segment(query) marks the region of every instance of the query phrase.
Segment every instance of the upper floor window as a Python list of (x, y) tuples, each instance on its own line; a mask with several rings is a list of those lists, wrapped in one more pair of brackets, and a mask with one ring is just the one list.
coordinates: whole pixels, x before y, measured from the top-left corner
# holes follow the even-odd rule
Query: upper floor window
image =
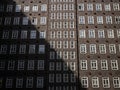
[(91, 70), (98, 70), (98, 67), (97, 60), (91, 60)]
[(103, 16), (97, 16), (97, 23), (99, 24), (103, 24)]
[(29, 54), (35, 54), (35, 49), (36, 49), (35, 45), (29, 45)]
[(47, 4), (42, 4), (41, 7), (41, 11), (47, 11)]
[(81, 77), (81, 83), (83, 88), (88, 88), (88, 77)]
[(23, 24), (24, 25), (28, 25), (28, 22), (29, 18), (27, 17), (23, 17), (22, 25)]
[(99, 78), (97, 77), (92, 77), (92, 87), (95, 88), (99, 88)]
[(116, 60), (111, 60), (111, 69), (114, 70), (118, 70), (118, 61)]
[(80, 44), (80, 53), (82, 54), (86, 54), (87, 52), (86, 44)]
[(33, 77), (27, 77), (26, 84), (26, 88), (32, 88), (33, 86)]
[(120, 88), (120, 77), (113, 77), (113, 82), (114, 88)]
[(12, 33), (12, 37), (10, 38), (14, 39), (17, 39), (18, 37), (18, 30), (13, 30)]
[(34, 60), (28, 60), (28, 62), (27, 69), (30, 70), (34, 70)]
[(8, 30), (4, 30), (2, 35), (2, 39), (9, 39), (9, 31)]
[(17, 45), (13, 44), (11, 45), (10, 46), (10, 54), (16, 54), (17, 49)]
[(100, 29), (102, 30), (98, 30), (98, 38), (105, 38), (105, 34), (104, 30)]
[(113, 3), (113, 10), (115, 11), (119, 11), (120, 9), (119, 3)]
[(24, 12), (29, 12), (30, 8), (30, 6), (26, 5), (24, 7)]
[(0, 4), (0, 12), (3, 12), (4, 10), (4, 4)]
[(102, 4), (98, 3), (96, 5), (96, 11), (102, 11)]
[(39, 38), (46, 38), (46, 31), (40, 31), (39, 34)]
[(38, 60), (37, 65), (37, 69), (40, 70), (44, 70), (44, 60)]
[(88, 69), (87, 60), (80, 60), (80, 66), (81, 70), (87, 70)]
[(20, 12), (21, 10), (21, 5), (16, 5), (15, 10), (15, 12)]
[(44, 78), (42, 77), (37, 77), (37, 83), (36, 87), (39, 88), (43, 88), (44, 84)]
[(35, 39), (36, 37), (36, 30), (31, 30), (30, 33), (30, 39)]
[(88, 37), (91, 38), (95, 38), (95, 30), (94, 29), (90, 29), (89, 31), (88, 29)]
[(117, 32), (117, 37), (120, 38), (120, 29), (118, 29)]
[(5, 17), (4, 25), (10, 25), (11, 23), (11, 17)]
[(46, 25), (47, 21), (47, 18), (45, 17), (40, 17), (40, 24), (42, 25)]
[(106, 4), (104, 5), (105, 11), (111, 11), (111, 7), (110, 4)]
[(106, 45), (104, 44), (99, 44), (99, 48), (100, 54), (106, 54)]
[(107, 29), (108, 38), (114, 38), (114, 30), (110, 29), (108, 31)]
[(115, 22), (116, 24), (120, 24), (120, 16), (115, 16)]
[(6, 88), (12, 88), (13, 84), (13, 79), (11, 78), (7, 78), (6, 81)]
[(106, 23), (108, 24), (112, 24), (113, 23), (112, 20), (112, 16), (106, 16)]
[(94, 17), (92, 16), (88, 16), (88, 24), (94, 24)]
[(102, 80), (103, 88), (110, 88), (110, 84), (109, 77), (102, 77)]
[(108, 70), (108, 64), (107, 60), (101, 60), (101, 70)]
[(95, 54), (96, 52), (96, 44), (90, 44), (90, 54)]
[(20, 17), (14, 17), (13, 25), (19, 25), (20, 19)]
[(27, 39), (27, 30), (22, 30), (21, 33), (21, 39)]
[(13, 8), (13, 5), (7, 5), (6, 13), (7, 12), (12, 12)]
[(17, 78), (16, 81), (16, 88), (22, 88), (23, 86), (23, 78)]
[(109, 44), (109, 50), (110, 54), (115, 54), (116, 52), (116, 48), (115, 44)]
[(33, 5), (32, 10), (34, 12), (38, 12), (38, 5)]
[(39, 45), (39, 54), (44, 54), (45, 52), (45, 45)]
[(0, 54), (6, 54), (7, 52), (7, 45), (3, 45), (5, 44), (1, 45), (0, 50)]
[(5, 68), (5, 61), (1, 60), (0, 63), (0, 70), (4, 70)]
[(91, 3), (87, 4), (87, 11), (93, 11), (93, 5), (94, 4)]
[(80, 11), (84, 11), (84, 3), (80, 3), (79, 5), (78, 3), (78, 10)]
[(79, 16), (79, 24), (85, 24), (85, 16)]

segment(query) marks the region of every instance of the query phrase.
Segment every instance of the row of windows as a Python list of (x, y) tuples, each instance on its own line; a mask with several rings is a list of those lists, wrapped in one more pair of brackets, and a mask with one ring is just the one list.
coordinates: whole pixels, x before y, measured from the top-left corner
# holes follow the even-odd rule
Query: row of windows
[(76, 82), (76, 78), (75, 74), (69, 74), (65, 73), (67, 74), (49, 74), (49, 83), (60, 83), (62, 82), (67, 83), (71, 83), (69, 82), (74, 83)]
[(53, 3), (58, 2), (74, 2), (74, 0), (51, 0), (49, 1)]
[[(32, 54), (36, 54), (36, 53), (40, 54), (44, 54), (45, 52), (45, 45), (37, 45), (33, 44), (29, 45), (29, 47), (28, 49), (26, 44), (22, 44), (18, 46), (19, 45), (13, 44), (9, 46), (4, 44), (0, 46), (0, 54), (8, 54), (6, 53), (13, 54), (18, 54), (16, 53), (23, 54), (27, 54), (25, 53)], [(8, 51), (9, 49), (9, 53)]]
[(75, 38), (75, 31), (71, 30), (69, 31), (65, 30), (67, 31), (59, 31), (55, 30), (57, 31), (50, 31), (50, 38), (53, 39), (66, 38)]
[(58, 12), (60, 13), (56, 12), (58, 13), (51, 13), (50, 15), (51, 19), (55, 19), (53, 20), (60, 19), (74, 19), (75, 18), (74, 13), (70, 13), (64, 12), (66, 13), (62, 13)]
[[(96, 21), (98, 25), (99, 24), (120, 24), (120, 16), (79, 16), (79, 24), (86, 24), (84, 23), (91, 24), (95, 24)], [(113, 19), (114, 19), (114, 20), (113, 21)]]
[(119, 11), (120, 10), (120, 6), (119, 3), (115, 3), (109, 4), (111, 3), (104, 3), (106, 4), (102, 3), (104, 4), (98, 3), (94, 3), (96, 4), (90, 3), (86, 4), (82, 3), (79, 3), (78, 6), (78, 11), (85, 11), (83, 10), (91, 11), (95, 11), (93, 10), (100, 11), (104, 11), (102, 10), (107, 11), (111, 11), (113, 9), (115, 11)]
[[(120, 77), (113, 77), (111, 78), (112, 80), (111, 79), (110, 81), (110, 77), (97, 77), (96, 76), (92, 77), (88, 78), (90, 77), (81, 77), (81, 81), (83, 89), (84, 88), (88, 88), (92, 86), (92, 88), (100, 88), (101, 85), (103, 88), (109, 88), (113, 85), (114, 88), (120, 88)], [(111, 83), (110, 84), (110, 82), (111, 82)], [(90, 86), (90, 84), (91, 84), (91, 85)]]
[(76, 52), (72, 50), (73, 51), (55, 51), (57, 52), (53, 51), (50, 51), (49, 56), (50, 54), (49, 58), (50, 60), (54, 60), (59, 59), (70, 60), (68, 59), (72, 60), (76, 59)]
[(87, 30), (79, 30), (79, 38), (117, 38), (115, 37), (120, 38), (120, 30), (119, 29), (117, 30), (110, 29), (106, 30), (100, 29), (96, 30), (94, 29), (91, 29)]
[(73, 11), (74, 9), (74, 4), (51, 4), (50, 10), (53, 11), (69, 11), (67, 10)]
[(77, 86), (71, 86), (65, 85), (67, 86), (49, 86), (49, 89), (47, 90), (77, 90), (76, 87)]
[(6, 63), (5, 60), (1, 60), (0, 63), (0, 70), (6, 70), (4, 69), (11, 70), (16, 70), (14, 69), (19, 70), (35, 70), (33, 69), (40, 70), (44, 70), (44, 60), (27, 60), (29, 61), (21, 60), (16, 61), (14, 60), (8, 60)]
[(73, 61), (69, 62), (49, 62), (49, 70), (52, 71), (56, 71), (54, 70), (58, 71), (62, 71), (60, 70), (65, 71), (75, 71), (77, 66), (75, 65), (77, 65), (76, 62), (71, 62)]
[(61, 49), (61, 48), (64, 49), (68, 49), (69, 48), (74, 49), (75, 47), (75, 41), (69, 41), (65, 40), (67, 41), (50, 41), (50, 48), (54, 48)]
[(80, 54), (84, 54), (88, 53), (93, 54), (106, 54), (108, 52), (111, 54), (116, 54), (118, 49), (119, 53), (120, 51), (120, 43), (119, 45), (113, 44), (106, 44), (108, 45), (104, 44), (88, 44), (90, 45), (84, 44), (80, 44), (80, 48), (79, 46), (80, 50)]
[[(37, 78), (33, 77), (25, 77), (27, 78), (19, 77), (15, 78), (9, 77), (7, 77), (5, 81), (3, 78), (0, 78), (0, 88), (2, 88), (3, 84), (4, 81), (5, 83), (5, 88), (13, 88), (15, 82), (15, 88), (24, 88), (22, 87), (27, 88), (34, 88), (32, 87), (39, 88), (43, 88), (44, 86), (44, 77), (35, 77)], [(34, 81), (36, 84), (35, 85), (37, 86), (34, 86)]]
[(118, 68), (119, 63), (118, 60), (108, 60), (105, 59), (101, 60), (89, 60), (91, 61), (85, 60), (80, 60), (80, 69), (83, 70), (89, 70), (87, 69), (92, 70), (99, 70), (99, 68), (102, 70), (110, 70), (108, 69), (115, 70), (119, 70), (119, 66)]
[[(13, 31), (9, 30), (3, 30), (2, 35), (2, 39), (19, 39), (17, 38), (24, 39), (29, 39), (27, 38), (32, 39), (36, 39), (38, 37), (39, 39), (43, 39), (46, 38), (46, 31), (45, 30), (43, 31), (39, 31), (39, 33), (35, 30), (28, 30), (30, 31), (26, 30), (20, 30), (22, 31), (16, 30), (11, 30)], [(39, 34), (40, 35), (38, 35), (38, 34)]]
[[(40, 6), (36, 4), (32, 6), (26, 5), (17, 5), (15, 6), (11, 4), (8, 4), (6, 7), (4, 4), (0, 4), (0, 12), (5, 12), (3, 11), (10, 12), (22, 12), (20, 11), (24, 12), (28, 12), (32, 11), (33, 12), (37, 12), (42, 11), (43, 12), (47, 11), (47, 4), (41, 4)], [(15, 9), (14, 10), (14, 8), (15, 8)], [(40, 9), (40, 10), (39, 11), (39, 9)]]
[(66, 29), (70, 28), (71, 29), (75, 28), (75, 21), (57, 21), (55, 22), (56, 21), (50, 23), (50, 28), (53, 29)]
[[(5, 19), (0, 18), (0, 24), (1, 26), (4, 22), (4, 25), (12, 25), (10, 24), (15, 25), (30, 25), (28, 24), (36, 25), (40, 24), (41, 25), (46, 25), (47, 21), (47, 17), (40, 17), (40, 18), (38, 21), (38, 18), (34, 17), (31, 18), (27, 17), (21, 17), (23, 18), (18, 17), (14, 17), (12, 22), (12, 17), (5, 17)], [(39, 23), (37, 22), (39, 21)], [(2, 22), (3, 22), (3, 23), (2, 24)]]

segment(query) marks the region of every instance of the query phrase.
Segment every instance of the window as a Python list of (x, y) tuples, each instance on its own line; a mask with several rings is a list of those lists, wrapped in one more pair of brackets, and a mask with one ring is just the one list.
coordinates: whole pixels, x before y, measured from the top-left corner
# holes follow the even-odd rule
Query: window
[(70, 41), (70, 45), (69, 43), (71, 49), (74, 49), (75, 47), (75, 41)]
[(7, 45), (1, 45), (0, 52), (0, 54), (6, 54), (7, 52)]
[(97, 3), (96, 6), (96, 11), (102, 11), (102, 5), (99, 3)]
[(97, 60), (91, 60), (91, 70), (98, 70), (98, 67)]
[(120, 24), (120, 16), (115, 16), (115, 24)]
[(0, 88), (2, 88), (3, 84), (3, 80), (4, 79), (0, 78)]
[(61, 59), (62, 57), (62, 52), (61, 51), (57, 51), (56, 54), (56, 59)]
[(28, 25), (28, 22), (29, 18), (27, 17), (23, 17), (22, 25), (23, 24), (24, 25)]
[(81, 68), (80, 66), (81, 70), (87, 70), (88, 69), (87, 66), (87, 60), (80, 60), (80, 64)]
[(103, 88), (110, 88), (110, 84), (109, 77), (102, 77), (102, 80)]
[(74, 10), (74, 4), (69, 4), (69, 10)]
[(54, 83), (54, 76), (56, 75), (52, 74), (49, 74), (49, 83)]
[(91, 38), (95, 38), (95, 30), (94, 29), (90, 29), (89, 31), (88, 29), (88, 37)]
[[(57, 47), (58, 49), (62, 48), (62, 41), (57, 41)], [(55, 43), (55, 42), (54, 41), (54, 43)], [(55, 46), (54, 45), (54, 47), (55, 47)]]
[(117, 37), (120, 38), (120, 29), (118, 30), (117, 31)]
[(97, 24), (103, 24), (103, 16), (97, 16)]
[(68, 19), (68, 13), (63, 13), (63, 19)]
[(62, 62), (56, 62), (56, 69), (57, 71), (61, 70), (61, 66), (62, 68), (61, 63)]
[(98, 38), (105, 38), (105, 34), (104, 30), (98, 30)]
[(4, 25), (10, 25), (11, 23), (11, 17), (5, 17)]
[(11, 78), (7, 78), (6, 81), (6, 88), (12, 88), (13, 83), (13, 79)]
[(45, 52), (45, 45), (39, 45), (39, 54), (44, 54)]
[(87, 11), (93, 11), (93, 4), (89, 3), (88, 5), (87, 3)]
[(46, 19), (48, 18), (45, 17), (41, 17), (40, 20), (40, 24), (42, 25), (46, 25), (47, 21)]
[(18, 30), (13, 30), (12, 33), (12, 37), (10, 38), (14, 39), (17, 39), (18, 37)]
[(106, 4), (104, 5), (105, 11), (111, 11), (111, 7), (110, 4)]
[(110, 54), (116, 54), (116, 48), (115, 44), (109, 44), (109, 50)]
[(13, 8), (13, 5), (7, 5), (6, 13), (7, 12), (12, 12)]
[[(76, 82), (76, 75), (74, 74), (70, 74), (70, 81), (72, 82)], [(74, 88), (73, 90), (75, 90)]]
[(8, 63), (8, 70), (14, 70), (15, 65), (15, 61), (11, 60), (9, 60)]
[(29, 54), (35, 54), (35, 47), (36, 49), (35, 45), (29, 45)]
[(21, 33), (21, 39), (27, 39), (27, 30), (22, 30)]
[(2, 23), (3, 19), (4, 18), (0, 17), (0, 25), (4, 24)]
[(82, 54), (86, 54), (87, 52), (86, 44), (80, 44), (80, 53)]
[(108, 31), (107, 29), (108, 38), (114, 38), (114, 30), (110, 29)]
[(120, 9), (119, 3), (113, 3), (113, 10), (115, 11), (119, 11)]
[(99, 88), (99, 78), (97, 77), (92, 77), (92, 87), (95, 88)]
[(63, 48), (66, 48), (64, 49), (68, 48), (68, 41), (63, 41)]
[(8, 30), (4, 30), (2, 35), (2, 39), (9, 39), (9, 31)]
[(41, 39), (45, 39), (46, 37), (46, 31), (40, 31), (39, 34), (39, 38)]
[(55, 59), (55, 52), (51, 51), (50, 53), (50, 57), (48, 58), (52, 59)]
[(113, 77), (113, 82), (114, 88), (120, 88), (120, 77)]
[(20, 19), (20, 17), (14, 17), (13, 25), (19, 25)]
[(38, 12), (38, 5), (33, 5), (32, 10), (34, 12)]
[(76, 69), (76, 63), (74, 62), (70, 62), (70, 69), (71, 71), (75, 71)]
[(16, 88), (22, 88), (23, 86), (23, 78), (17, 78), (16, 81)]
[(64, 62), (66, 63), (63, 63), (63, 70), (66, 71), (68, 70), (68, 62)]
[(63, 59), (68, 59), (68, 51), (64, 51), (63, 54)]
[(37, 69), (40, 70), (44, 70), (44, 60), (38, 60), (37, 65)]
[(88, 77), (81, 77), (81, 83), (83, 88), (88, 88)]
[(118, 70), (118, 61), (116, 60), (111, 60), (111, 69), (114, 70)]
[(106, 24), (112, 24), (112, 16), (106, 16)]
[(3, 12), (4, 10), (4, 4), (0, 4), (0, 12)]
[(30, 33), (30, 39), (36, 39), (36, 31), (35, 30), (31, 30)]
[(18, 60), (18, 70), (24, 70), (25, 62), (24, 60)]
[(32, 17), (31, 24), (33, 25), (37, 25), (37, 18), (36, 17)]
[(79, 30), (79, 37), (82, 38), (86, 38), (86, 35), (85, 30)]
[(63, 10), (68, 10), (68, 4), (63, 4)]
[(26, 88), (33, 88), (33, 77), (27, 77), (26, 84)]
[(107, 60), (101, 60), (101, 70), (108, 70), (108, 64)]
[(16, 5), (15, 10), (15, 12), (20, 12), (21, 10), (21, 5)]
[(60, 83), (62, 79), (61, 76), (61, 74), (56, 74), (56, 83)]
[(34, 70), (34, 60), (28, 60), (28, 62), (27, 69), (30, 70)]
[(90, 44), (90, 54), (96, 54), (96, 44)]
[(16, 54), (17, 49), (17, 45), (13, 45), (15, 44), (11, 45), (10, 46), (10, 54)]
[(47, 11), (47, 4), (42, 4), (41, 7), (41, 11)]
[[(63, 38), (68, 38), (68, 31), (63, 31)], [(60, 38), (62, 36), (60, 33)]]
[(79, 24), (85, 24), (85, 17), (83, 16), (79, 16)]
[(70, 37), (71, 38), (75, 38), (75, 34), (74, 31), (69, 31), (70, 35), (69, 33)]
[(68, 74), (63, 74), (63, 82), (68, 82), (69, 79)]
[(100, 54), (106, 54), (106, 45), (104, 44), (99, 44), (99, 48)]
[(5, 61), (0, 61), (0, 70), (4, 70), (5, 68)]
[(39, 88), (43, 88), (44, 84), (44, 78), (42, 77), (37, 77), (37, 86), (35, 87)]
[(20, 45), (19, 50), (19, 54), (25, 54), (26, 52), (26, 45), (22, 44), (24, 45)]
[(49, 69), (50, 71), (55, 70), (55, 63), (54, 62), (50, 62), (49, 65)]
[(78, 10), (80, 11), (84, 11), (84, 3), (80, 3), (79, 5), (78, 3)]
[(69, 13), (69, 19), (74, 19), (74, 13)]
[(24, 12), (29, 12), (30, 8), (30, 6), (26, 5), (24, 7)]
[(94, 17), (92, 16), (88, 16), (88, 24), (94, 24)]

